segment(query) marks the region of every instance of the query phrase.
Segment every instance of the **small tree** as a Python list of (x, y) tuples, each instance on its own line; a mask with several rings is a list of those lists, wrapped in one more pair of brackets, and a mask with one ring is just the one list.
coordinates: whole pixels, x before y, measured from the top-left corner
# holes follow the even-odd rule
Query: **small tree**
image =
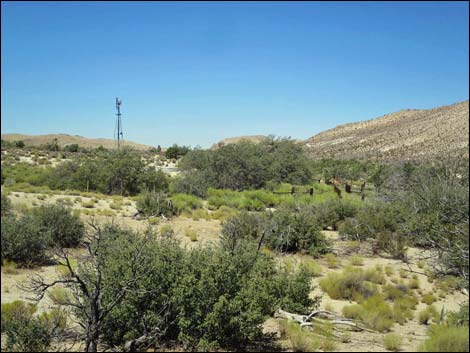
[[(138, 280), (145, 276), (145, 271), (142, 271), (142, 264), (141, 259), (145, 252), (150, 233), (141, 238), (135, 233), (112, 226), (107, 226), (102, 229), (91, 221), (90, 226), (93, 230), (84, 243), (87, 250), (85, 257), (81, 259), (79, 267), (74, 267), (70, 259), (69, 251), (64, 248), (57, 248), (56, 255), (59, 260), (59, 264), (67, 269), (67, 273), (63, 275), (58, 279), (48, 283), (41, 275), (35, 275), (24, 289), (35, 294), (34, 301), (40, 301), (44, 297), (48, 289), (60, 284), (71, 290), (72, 296), (66, 299), (62, 304), (73, 309), (80, 325), (84, 329), (86, 352), (97, 352), (98, 345), (104, 322), (112, 310), (122, 302)], [(122, 273), (118, 285), (111, 288), (107, 288), (110, 282), (105, 280), (107, 271), (113, 266), (111, 262), (115, 256), (125, 257), (128, 261), (128, 272)], [(103, 296), (108, 290), (112, 290), (110, 299), (103, 302)], [(114, 256), (109, 256), (110, 252)]]

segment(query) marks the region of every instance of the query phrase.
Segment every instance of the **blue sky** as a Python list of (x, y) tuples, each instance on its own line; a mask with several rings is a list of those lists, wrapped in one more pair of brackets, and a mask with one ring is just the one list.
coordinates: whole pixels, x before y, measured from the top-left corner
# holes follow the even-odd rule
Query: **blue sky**
[(2, 133), (23, 133), (30, 134), (65, 133), (90, 137), (113, 138), (115, 119), (114, 97), (122, 98), (124, 138), (147, 144), (167, 146), (173, 143), (207, 147), (224, 137), (258, 134), (305, 138), (340, 124), (373, 118), (405, 108), (431, 108), (468, 99), (469, 73), (469, 11), (467, 2), (376, 3), (294, 2), (247, 3), (237, 2), (208, 3), (118, 2), (1, 2), (1, 115)]

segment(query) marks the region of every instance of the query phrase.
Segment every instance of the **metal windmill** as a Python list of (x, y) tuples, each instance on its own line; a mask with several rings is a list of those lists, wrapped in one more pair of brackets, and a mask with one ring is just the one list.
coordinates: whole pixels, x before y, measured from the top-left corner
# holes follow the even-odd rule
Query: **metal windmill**
[(121, 145), (123, 142), (123, 135), (121, 118), (120, 107), (122, 103), (122, 101), (117, 98), (116, 99), (117, 118), (116, 125), (115, 134), (115, 138), (117, 142), (117, 148), (119, 149)]

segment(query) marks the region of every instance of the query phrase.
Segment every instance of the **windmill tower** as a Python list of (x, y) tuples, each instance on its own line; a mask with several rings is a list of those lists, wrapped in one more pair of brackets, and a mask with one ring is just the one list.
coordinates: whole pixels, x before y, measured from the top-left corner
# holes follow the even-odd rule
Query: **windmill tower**
[(123, 143), (123, 136), (122, 127), (121, 116), (120, 107), (122, 102), (117, 97), (116, 100), (117, 118), (115, 132), (115, 137), (117, 144), (117, 148), (119, 149)]

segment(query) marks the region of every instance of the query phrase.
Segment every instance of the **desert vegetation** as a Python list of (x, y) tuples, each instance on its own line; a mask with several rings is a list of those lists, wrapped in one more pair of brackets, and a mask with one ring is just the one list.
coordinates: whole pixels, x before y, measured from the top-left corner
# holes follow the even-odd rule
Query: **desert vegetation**
[[(173, 146), (165, 151), (109, 150), (102, 148), (61, 147), (53, 143), (39, 147), (2, 142), (1, 258), (2, 262), (2, 345), (9, 350), (38, 351), (64, 349), (99, 351), (112, 348), (129, 351), (153, 349), (212, 350), (248, 350), (266, 347), (299, 351), (347, 349), (347, 345), (360, 344), (369, 334), (385, 350), (468, 350), (468, 309), (462, 298), (468, 298), (468, 160), (392, 163), (355, 160), (309, 159), (300, 145), (288, 139), (267, 138), (258, 143), (244, 141), (207, 150)], [(158, 168), (157, 161), (178, 160), (179, 175), (171, 177)], [(418, 341), (403, 334), (418, 329), (426, 339)], [(3, 301), (13, 295), (12, 291), (24, 294), (20, 299)]]

